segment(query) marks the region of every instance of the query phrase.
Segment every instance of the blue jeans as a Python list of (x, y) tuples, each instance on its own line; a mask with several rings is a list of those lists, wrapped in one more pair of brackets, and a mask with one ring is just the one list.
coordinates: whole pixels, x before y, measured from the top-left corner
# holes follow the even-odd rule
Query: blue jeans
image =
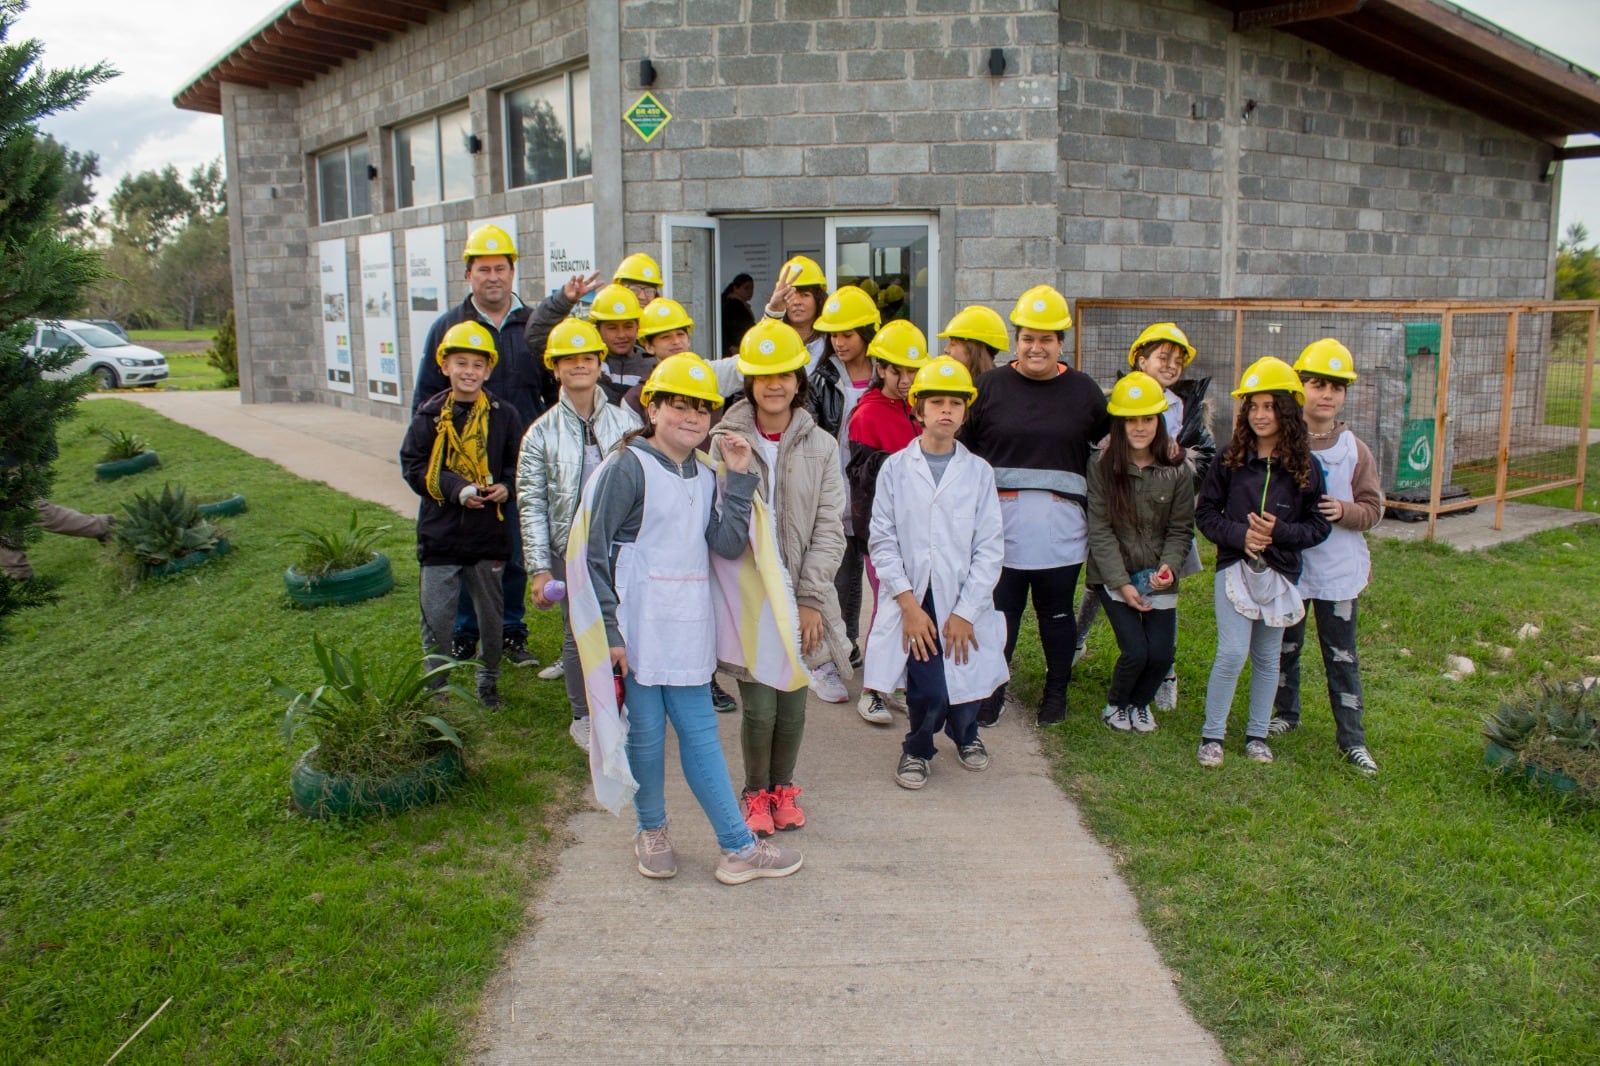
[(753, 845), (756, 840), (741, 816), (718, 733), (718, 722), (711, 701), (709, 684), (694, 686), (655, 686), (638, 684), (631, 673), (625, 677), (625, 703), (628, 727), (626, 749), (631, 769), (639, 787), (634, 799), (638, 829), (658, 829), (667, 823), (664, 790), (664, 757), (666, 722), (669, 717), (677, 736), (683, 775), (715, 831), (719, 846), (726, 851), (738, 851)]
[[(958, 747), (973, 743), (978, 737), (977, 715), (981, 699), (958, 704), (950, 704), (944, 669), (942, 634), (936, 632), (935, 645), (926, 662), (908, 654), (907, 665), (906, 699), (910, 728), (902, 742), (903, 753), (931, 760), (936, 753), (935, 738), (942, 730)], [(938, 619), (930, 587), (922, 603), (923, 610), (932, 618)]]
[[(525, 617), (527, 598), (528, 576), (524, 563), (520, 527), (514, 496), (502, 506), (504, 518), (509, 525), (509, 542), (502, 582), (503, 605), (501, 630), (504, 637), (517, 637), (525, 642), (528, 632)], [(469, 640), (475, 643), (479, 640), (479, 627), (468, 591), (464, 586), (458, 599), (454, 636), (456, 640)]]
[(1217, 641), (1213, 668), (1208, 682), (1202, 740), (1225, 740), (1226, 724), (1246, 658), (1251, 663), (1247, 739), (1266, 739), (1278, 684), (1283, 629), (1271, 627), (1259, 620), (1251, 620), (1238, 613), (1226, 593), (1226, 571), (1216, 573), (1214, 581), (1214, 607), (1216, 619)]

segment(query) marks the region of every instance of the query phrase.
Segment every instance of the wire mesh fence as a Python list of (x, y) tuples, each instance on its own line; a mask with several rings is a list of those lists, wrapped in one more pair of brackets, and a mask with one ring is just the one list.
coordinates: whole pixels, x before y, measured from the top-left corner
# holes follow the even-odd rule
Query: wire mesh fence
[(1231, 436), (1235, 405), (1229, 393), (1247, 365), (1269, 354), (1292, 364), (1302, 349), (1319, 338), (1334, 337), (1351, 349), (1359, 376), (1349, 390), (1343, 418), (1374, 452), (1390, 515), (1428, 521), (1430, 538), (1438, 516), (1494, 503), (1498, 530), (1505, 500), (1526, 496), (1557, 502), (1543, 494), (1573, 488), (1573, 506), (1582, 506), (1599, 302), (1479, 303), (1260, 300), (1158, 301), (1079, 299), (1074, 341), (1077, 366), (1107, 387), (1129, 368), (1129, 345), (1148, 324), (1170, 320), (1183, 329), (1198, 352), (1185, 377), (1209, 377), (1212, 431), (1221, 444)]

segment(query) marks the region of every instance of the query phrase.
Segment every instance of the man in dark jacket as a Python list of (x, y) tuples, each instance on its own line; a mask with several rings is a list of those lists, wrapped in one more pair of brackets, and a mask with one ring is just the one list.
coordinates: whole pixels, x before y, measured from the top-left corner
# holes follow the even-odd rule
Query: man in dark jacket
[[(530, 311), (515, 293), (516, 254), (510, 236), (496, 225), (483, 225), (469, 235), (464, 253), (465, 275), (470, 292), (462, 304), (445, 312), (434, 322), (425, 340), (412, 405), (413, 415), (425, 402), (451, 387), (435, 359), (439, 345), (449, 328), (465, 321), (479, 322), (490, 330), (499, 358), (487, 385), (498, 399), (512, 404), (524, 426), (530, 424), (554, 401), (554, 386), (541, 361), (531, 358), (524, 335)], [(506, 662), (518, 667), (539, 665), (526, 650), (527, 628), (525, 620), (527, 576), (522, 560), (520, 525), (512, 515), (511, 530), (513, 541), (504, 572), (503, 651)], [(463, 590), (451, 651), (456, 658), (470, 658), (476, 651), (480, 629), (469, 598)]]

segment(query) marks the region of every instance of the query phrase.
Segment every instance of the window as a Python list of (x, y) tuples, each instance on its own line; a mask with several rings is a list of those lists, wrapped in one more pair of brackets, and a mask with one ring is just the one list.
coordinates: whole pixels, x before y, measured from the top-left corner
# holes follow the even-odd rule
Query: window
[(368, 177), (369, 149), (367, 141), (359, 141), (319, 154), (316, 159), (320, 221), (324, 223), (371, 214), (370, 182)]
[(535, 84), (508, 91), (504, 94), (507, 156), (506, 167), (507, 187), (520, 187), (583, 176), (592, 173), (588, 70), (578, 70)]
[(474, 194), (470, 114), (466, 108), (394, 129), (394, 150), (397, 206), (403, 208), (469, 198)]

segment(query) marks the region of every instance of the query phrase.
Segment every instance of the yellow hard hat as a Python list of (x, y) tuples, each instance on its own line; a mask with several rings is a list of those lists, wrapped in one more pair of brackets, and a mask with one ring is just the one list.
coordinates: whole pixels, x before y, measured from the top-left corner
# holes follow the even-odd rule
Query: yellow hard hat
[(1357, 378), (1352, 354), (1345, 345), (1333, 338), (1323, 338), (1312, 343), (1304, 349), (1292, 367), (1297, 372), (1352, 384)]
[(513, 240), (507, 232), (497, 225), (486, 224), (472, 231), (468, 236), (463, 254), (463, 260), (469, 264), (475, 257), (501, 255), (506, 256), (511, 263), (515, 263), (517, 256)]
[(1028, 290), (1020, 297), (1011, 314), (1010, 321), (1020, 327), (1040, 330), (1061, 331), (1071, 328), (1072, 321), (1065, 297), (1049, 285), (1040, 285)]
[(589, 316), (590, 320), (595, 322), (610, 321), (638, 321), (641, 317), (641, 310), (637, 297), (631, 290), (620, 284), (612, 283), (603, 287), (595, 294)]
[(661, 268), (653, 258), (643, 253), (633, 253), (622, 260), (612, 278), (613, 282), (631, 281), (642, 284), (659, 287), (663, 281)]
[(826, 277), (820, 266), (813, 260), (805, 256), (794, 256), (783, 264), (779, 272), (779, 280), (786, 280), (796, 288), (813, 287), (827, 288)]
[(1129, 350), (1128, 362), (1130, 367), (1137, 367), (1136, 357), (1140, 350), (1146, 346), (1158, 342), (1169, 342), (1179, 347), (1184, 352), (1183, 363), (1186, 367), (1194, 358), (1196, 353), (1186, 336), (1173, 322), (1164, 322), (1154, 324), (1146, 328), (1133, 343)]
[(1108, 413), (1113, 416), (1126, 418), (1158, 414), (1168, 409), (1169, 404), (1162, 386), (1151, 376), (1139, 371), (1133, 371), (1120, 378), (1113, 387), (1108, 403)]
[(722, 406), (723, 400), (717, 389), (715, 373), (709, 364), (696, 353), (679, 353), (660, 361), (641, 390), (640, 402), (648, 407), (658, 392), (708, 401), (714, 408)]
[(574, 318), (566, 318), (549, 333), (543, 358), (546, 367), (554, 371), (557, 359), (587, 353), (604, 356), (608, 349), (595, 327), (585, 320)]
[(498, 355), (492, 331), (478, 321), (463, 321), (449, 328), (444, 335), (436, 352), (436, 360), (442, 369), (446, 356), (454, 352), (471, 352), (486, 356), (492, 372), (498, 361)]
[(1009, 351), (1009, 340), (1004, 321), (998, 313), (986, 306), (976, 305), (961, 310), (954, 315), (944, 329), (936, 335), (943, 338), (967, 339), (977, 341), (996, 351)]
[(862, 290), (854, 286), (842, 286), (828, 297), (824, 303), (820, 314), (812, 326), (817, 332), (838, 333), (869, 326), (875, 329), (881, 324), (881, 318), (876, 302)]
[(1301, 405), (1305, 403), (1305, 394), (1303, 385), (1295, 371), (1283, 360), (1270, 356), (1266, 356), (1257, 360), (1246, 369), (1238, 387), (1230, 394), (1235, 398), (1241, 399), (1253, 394), (1274, 391), (1283, 391), (1292, 394)]
[(881, 291), (877, 298), (878, 307), (885, 307), (891, 304), (898, 303), (904, 300), (905, 293), (902, 287), (897, 284), (890, 284)]
[(810, 359), (810, 353), (797, 331), (786, 323), (765, 317), (745, 333), (740, 343), (737, 367), (740, 373), (748, 377), (784, 374), (805, 367)]
[(929, 364), (930, 356), (925, 336), (919, 328), (907, 320), (895, 320), (888, 323), (874, 336), (867, 349), (867, 356), (916, 371)]
[(977, 390), (974, 386), (970, 373), (964, 364), (952, 357), (941, 356), (930, 361), (917, 372), (908, 395), (908, 402), (914, 405), (924, 393), (946, 393), (963, 395), (969, 404), (977, 397)]
[(679, 302), (658, 296), (641, 313), (639, 336), (644, 337), (651, 337), (681, 329), (692, 333), (695, 324)]
[(880, 290), (875, 280), (870, 277), (860, 279), (857, 286), (869, 295), (876, 298)]

